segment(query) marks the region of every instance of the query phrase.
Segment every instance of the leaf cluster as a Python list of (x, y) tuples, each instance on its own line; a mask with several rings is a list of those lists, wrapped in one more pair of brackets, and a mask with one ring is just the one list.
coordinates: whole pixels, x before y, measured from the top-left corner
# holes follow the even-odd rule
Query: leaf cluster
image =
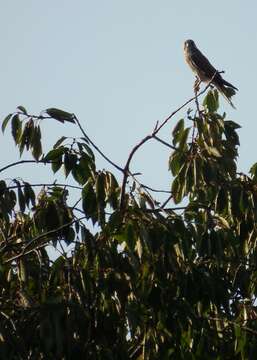
[[(219, 103), (217, 90), (210, 90), (204, 99), (201, 111), (197, 102), (195, 112), (188, 111), (186, 117), (178, 121), (172, 131), (169, 164), (171, 176), (171, 190), (168, 198), (161, 207), (150, 187), (144, 187), (125, 165), (123, 179), (133, 178), (134, 186), (125, 188), (125, 206), (121, 206), (122, 186), (111, 171), (97, 169), (92, 143), (85, 133), (79, 138), (61, 137), (46, 154), (42, 154), (41, 137), (35, 138), (35, 132), (40, 133), (40, 121), (49, 118), (73, 124), (77, 122), (75, 115), (56, 109), (45, 110), (48, 117), (29, 115), (23, 106), (3, 121), (3, 131), (10, 120), (13, 139), (21, 154), (25, 148), (30, 151), (35, 160), (49, 164), (49, 174), (63, 170), (66, 183), (41, 184), (39, 192), (29, 181), (16, 178), (9, 185), (4, 178), (0, 182), (0, 358), (70, 359), (77, 358), (102, 359), (253, 359), (257, 350), (256, 302), (257, 258), (257, 165), (253, 165), (248, 176), (237, 171), (237, 161), (239, 142), (237, 123), (218, 113)], [(47, 250), (50, 245), (60, 253), (56, 259), (51, 258)]]

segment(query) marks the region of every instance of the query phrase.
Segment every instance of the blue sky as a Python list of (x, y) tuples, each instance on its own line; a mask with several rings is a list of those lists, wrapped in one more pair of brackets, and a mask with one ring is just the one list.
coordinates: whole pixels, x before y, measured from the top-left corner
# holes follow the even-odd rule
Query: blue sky
[[(76, 113), (86, 132), (107, 155), (120, 165), (124, 165), (131, 148), (152, 130), (157, 120), (162, 120), (192, 95), (194, 78), (183, 57), (183, 41), (191, 37), (219, 70), (225, 70), (225, 78), (240, 89), (234, 101), (237, 111), (233, 110), (225, 101), (221, 100), (221, 112), (226, 111), (229, 119), (236, 121), (242, 126), (239, 134), (241, 142), (239, 164), (240, 170), (248, 171), (250, 165), (257, 161), (256, 150), (257, 119), (255, 114), (257, 73), (256, 67), (257, 61), (257, 6), (255, 2), (243, 3), (239, 0), (207, 2), (202, 0), (194, 1), (115, 0), (89, 1), (46, 0), (41, 2), (28, 0), (2, 3), (0, 17), (0, 41), (1, 45), (0, 72), (1, 105), (0, 114), (2, 119), (19, 105), (23, 105), (32, 113), (38, 113), (45, 108), (55, 107)], [(169, 189), (171, 178), (167, 169), (169, 150), (154, 142), (150, 142), (136, 154), (131, 170), (142, 172), (142, 182), (158, 188)], [(61, 135), (80, 136), (79, 130), (73, 124), (43, 123), (44, 147), (45, 152)], [(7, 177), (21, 176), (28, 181), (52, 181), (43, 165), (36, 166), (27, 165), (11, 169), (2, 176)], [(17, 159), (18, 154), (7, 131), (5, 136), (1, 136), (2, 150), (0, 158), (0, 167)], [(173, 126), (186, 112), (181, 111), (161, 132), (159, 136), (169, 141)], [(97, 167), (113, 170), (104, 160), (99, 159)], [(24, 159), (30, 158), (25, 154)]]

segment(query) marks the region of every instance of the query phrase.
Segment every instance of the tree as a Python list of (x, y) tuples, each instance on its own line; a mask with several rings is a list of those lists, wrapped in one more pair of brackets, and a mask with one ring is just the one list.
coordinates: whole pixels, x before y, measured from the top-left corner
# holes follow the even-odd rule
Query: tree
[[(132, 149), (123, 168), (117, 165), (103, 153), (85, 132), (76, 116), (58, 109), (51, 108), (37, 116), (29, 114), (21, 105), (1, 123), (3, 132), (10, 125), (12, 136), (21, 156), (25, 150), (31, 152), (33, 164), (46, 163), (53, 175), (62, 168), (67, 179), (64, 183), (32, 184), (17, 177), (9, 186), (4, 179), (4, 170), (25, 161), (21, 160), (0, 169), (3, 178), (0, 182), (0, 279), (1, 284), (0, 307), (0, 359), (253, 359), (257, 350), (256, 300), (257, 258), (256, 234), (257, 224), (257, 163), (252, 166), (249, 175), (238, 172), (236, 163), (239, 141), (237, 130), (239, 125), (218, 113), (219, 103), (218, 93), (208, 84), (204, 90), (185, 103), (159, 124)], [(129, 168), (134, 155), (148, 140), (157, 141), (170, 148), (169, 166), (171, 174), (171, 188), (163, 205), (157, 202), (155, 189), (141, 183)], [(40, 123), (48, 119), (74, 123), (83, 135), (75, 139), (61, 137), (46, 155), (42, 154)], [(190, 103), (195, 104), (195, 109), (186, 111), (186, 116), (173, 127), (171, 144), (164, 141), (159, 137), (158, 131)], [(121, 173), (122, 180), (120, 184), (111, 171), (96, 169), (94, 151), (98, 152), (111, 166)], [(59, 249), (60, 256), (53, 261), (46, 248), (50, 245)], [(75, 187), (79, 192), (75, 203), (71, 204), (71, 193)], [(199, 105), (199, 97), (208, 90), (201, 109)], [(71, 256), (66, 253), (66, 245), (74, 246)]]

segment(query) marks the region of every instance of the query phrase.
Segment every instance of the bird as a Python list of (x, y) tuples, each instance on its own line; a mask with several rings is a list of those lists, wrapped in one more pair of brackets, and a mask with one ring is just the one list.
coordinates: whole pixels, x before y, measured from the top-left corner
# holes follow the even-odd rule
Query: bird
[(224, 71), (221, 72), (216, 70), (216, 69), (209, 61), (200, 51), (195, 44), (193, 40), (189, 39), (184, 42), (184, 53), (185, 59), (187, 63), (195, 74), (196, 74), (198, 79), (195, 86), (196, 90), (198, 88), (201, 81), (206, 82), (211, 82), (218, 90), (227, 100), (232, 107), (235, 108), (230, 98), (239, 90), (235, 86), (223, 79), (221, 75)]

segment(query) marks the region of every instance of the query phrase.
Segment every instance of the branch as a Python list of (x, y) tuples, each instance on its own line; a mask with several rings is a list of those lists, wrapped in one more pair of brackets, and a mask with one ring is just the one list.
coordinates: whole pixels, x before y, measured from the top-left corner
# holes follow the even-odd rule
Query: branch
[(68, 223), (64, 224), (57, 228), (46, 232), (37, 236), (28, 242), (24, 248), (23, 249), (21, 253), (11, 258), (7, 259), (4, 263), (8, 263), (18, 259), (40, 248), (45, 246), (46, 245), (46, 241), (42, 244), (40, 244), (32, 249), (26, 252), (26, 249), (28, 249), (32, 243), (45, 237), (51, 235), (53, 235), (59, 231), (73, 224), (77, 221), (80, 221), (87, 218), (84, 215), (83, 217), (74, 219)]
[(37, 120), (52, 119), (52, 117), (50, 116), (37, 115), (27, 114), (20, 111), (15, 112), (12, 114), (16, 114), (21, 115), (27, 118), (31, 118)]
[[(77, 186), (73, 185), (58, 183), (54, 183), (56, 182), (52, 183), (33, 184), (27, 183), (32, 187), (44, 187), (42, 186), (50, 187), (55, 186), (66, 187), (75, 189), (82, 190), (82, 187)], [(20, 187), (22, 187), (21, 188), (26, 186), (26, 184), (22, 183), (24, 184), (10, 186), (6, 187), (6, 189), (14, 189)]]
[(85, 132), (80, 123), (77, 117), (73, 114), (74, 119), (79, 127), (81, 131), (84, 136), (88, 141), (102, 157), (113, 166), (118, 170), (122, 172), (125, 171), (120, 166), (115, 163), (102, 152), (99, 148), (88, 136)]
[(161, 139), (155, 135), (154, 134), (153, 138), (166, 146), (174, 150), (176, 150), (178, 149), (174, 146), (173, 146), (165, 141)]
[(145, 136), (138, 144), (134, 146), (129, 155), (127, 161), (123, 170), (123, 180), (121, 189), (120, 208), (124, 210), (125, 200), (125, 196), (127, 180), (129, 176), (130, 173), (129, 168), (131, 161), (136, 151), (145, 143), (149, 140), (155, 138), (155, 140), (158, 133), (174, 115), (182, 109), (191, 102), (193, 101), (204, 93), (205, 93), (211, 84), (212, 80), (216, 74), (216, 72), (213, 77), (210, 81), (202, 91), (191, 98), (178, 108), (174, 111), (166, 118), (163, 121), (160, 125), (157, 123), (153, 131), (150, 135)]
[(153, 192), (160, 193), (165, 193), (169, 194), (172, 192), (168, 190), (156, 189), (144, 184), (139, 182), (139, 183), (141, 187), (149, 190)]
[(9, 164), (6, 166), (0, 169), (0, 172), (2, 172), (7, 169), (14, 166), (25, 163), (46, 163), (45, 161), (27, 160), (22, 160)]

